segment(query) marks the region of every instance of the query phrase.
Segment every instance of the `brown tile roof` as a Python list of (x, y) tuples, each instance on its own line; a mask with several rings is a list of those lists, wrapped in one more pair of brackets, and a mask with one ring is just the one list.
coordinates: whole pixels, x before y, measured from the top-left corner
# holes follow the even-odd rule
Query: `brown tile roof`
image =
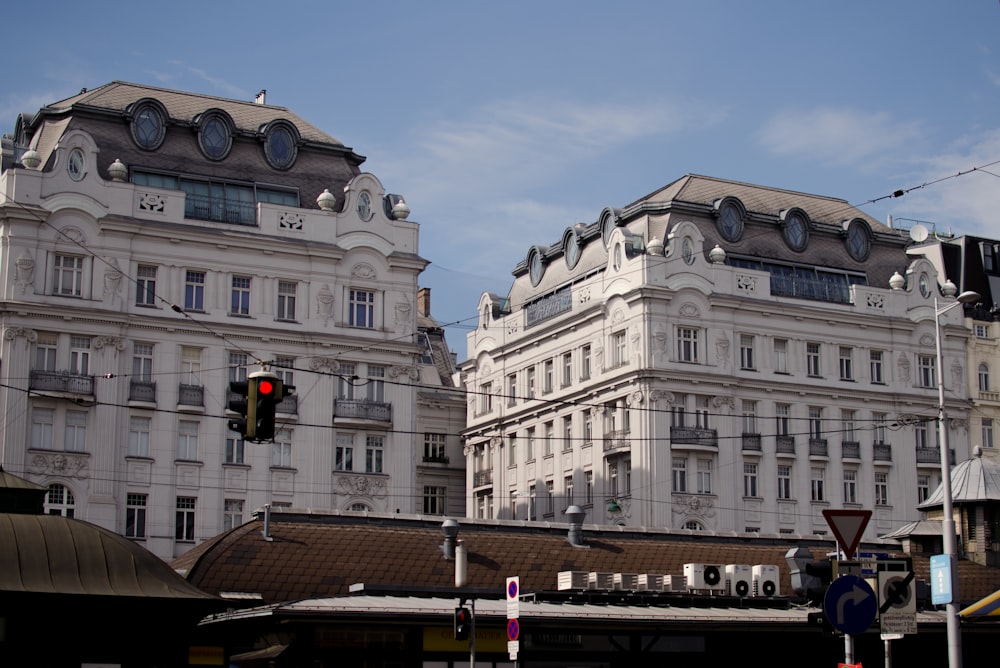
[[(337, 513), (318, 515), (274, 512), (270, 526), (271, 542), (262, 535), (263, 523), (257, 519), (198, 546), (172, 563), (193, 584), (210, 593), (235, 592), (260, 594), (266, 603), (345, 594), (352, 584), (447, 589), (454, 586), (454, 562), (442, 558), (440, 520), (409, 519), (396, 516), (363, 517)], [(463, 518), (459, 537), (468, 552), (468, 588), (502, 591), (507, 576), (519, 575), (523, 592), (556, 590), (559, 571), (682, 574), (684, 563), (739, 564), (773, 564), (779, 567), (782, 595), (791, 595), (790, 573), (784, 556), (791, 547), (807, 546), (817, 558), (833, 549), (832, 543), (745, 537), (724, 538), (653, 531), (584, 527), (585, 548), (573, 547), (566, 538), (566, 524), (478, 522)], [(1000, 570), (962, 562), (959, 569), (961, 598), (974, 601), (1000, 588)], [(929, 579), (928, 558), (915, 558), (913, 562), (918, 579)]]

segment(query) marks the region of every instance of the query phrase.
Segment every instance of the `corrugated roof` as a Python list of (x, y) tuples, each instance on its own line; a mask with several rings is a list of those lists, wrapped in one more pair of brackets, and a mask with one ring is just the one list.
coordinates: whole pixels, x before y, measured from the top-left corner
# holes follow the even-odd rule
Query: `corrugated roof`
[(42, 593), (214, 600), (214, 596), (201, 591), (181, 577), (155, 555), (129, 540), (95, 525), (61, 516), (0, 513), (0, 592)]

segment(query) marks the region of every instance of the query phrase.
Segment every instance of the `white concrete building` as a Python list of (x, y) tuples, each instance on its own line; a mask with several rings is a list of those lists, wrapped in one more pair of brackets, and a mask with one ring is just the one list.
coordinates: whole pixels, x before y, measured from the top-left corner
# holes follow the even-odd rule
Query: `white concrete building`
[[(605, 209), (596, 222), (565, 228), (557, 243), (533, 245), (515, 271), (509, 295), (482, 295), (479, 327), (468, 335), (469, 358), (460, 368), (469, 397), (466, 437), (470, 516), (506, 519), (555, 519), (569, 504), (583, 505), (590, 521), (720, 532), (779, 534), (828, 533), (823, 508), (871, 509), (874, 516), (864, 536), (870, 540), (919, 517), (917, 507), (940, 482), (936, 430), (937, 407), (933, 296), (949, 301), (952, 285), (940, 294), (936, 269), (926, 258), (907, 258), (908, 235), (884, 226), (843, 200), (689, 175), (625, 207)], [(969, 334), (959, 308), (942, 315), (948, 411), (952, 419), (951, 446), (961, 460), (969, 456), (966, 345)]]
[[(418, 305), (418, 277), (428, 262), (419, 256), (418, 229), (401, 197), (386, 193), (377, 178), (358, 169), (365, 158), (284, 108), (266, 104), (263, 91), (255, 104), (115, 82), (21, 116), (13, 136), (5, 136), (0, 191), (0, 402), (4, 413), (0, 458), (4, 470), (49, 487), (48, 511), (73, 515), (132, 537), (163, 558), (175, 557), (196, 543), (242, 522), (259, 506), (442, 514), (464, 508), (464, 471), (459, 440), (463, 403), (447, 393), (453, 363), (437, 324)], [(243, 443), (227, 426), (228, 383), (258, 369), (265, 364), (297, 389), (282, 405), (275, 443)]]

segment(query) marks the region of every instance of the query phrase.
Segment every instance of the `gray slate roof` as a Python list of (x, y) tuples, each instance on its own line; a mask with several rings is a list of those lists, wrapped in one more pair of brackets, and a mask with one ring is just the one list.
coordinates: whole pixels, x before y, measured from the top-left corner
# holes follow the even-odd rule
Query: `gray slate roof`
[[(952, 498), (954, 503), (982, 503), (988, 501), (1000, 501), (1000, 458), (990, 455), (983, 456), (981, 452), (977, 452), (976, 456), (960, 463), (951, 470)], [(943, 506), (943, 486), (939, 486), (918, 508), (922, 510)]]

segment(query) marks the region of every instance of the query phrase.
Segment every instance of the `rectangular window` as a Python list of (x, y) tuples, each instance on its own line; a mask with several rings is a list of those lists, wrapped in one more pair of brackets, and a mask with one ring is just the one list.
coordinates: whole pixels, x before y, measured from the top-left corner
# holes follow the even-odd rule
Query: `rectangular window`
[(138, 306), (155, 306), (156, 292), (157, 266), (145, 265), (141, 264), (137, 266), (136, 283), (136, 297), (135, 304)]
[(563, 442), (562, 447), (562, 452), (570, 452), (573, 448), (573, 444), (572, 435), (573, 431), (572, 426), (573, 424), (571, 416), (564, 416), (562, 419), (562, 438)]
[(543, 393), (551, 393), (554, 388), (554, 362), (551, 358), (543, 362)]
[(91, 339), (88, 337), (76, 336), (70, 336), (70, 372), (75, 375), (89, 375), (89, 361), (91, 345)]
[(492, 412), (493, 408), (493, 390), (491, 382), (480, 384), (479, 393), (480, 414), (486, 414)]
[(884, 384), (883, 350), (872, 350), (869, 355), (870, 359), (870, 368), (871, 382), (874, 384)]
[(178, 459), (183, 460), (196, 461), (198, 457), (198, 432), (199, 426), (198, 422), (193, 421), (181, 420), (178, 424)]
[(741, 400), (742, 410), (743, 434), (758, 434), (756, 423), (756, 402), (749, 400)]
[(370, 364), (366, 366), (367, 372), (366, 397), (369, 401), (385, 403), (385, 387), (386, 367), (379, 365), (372, 365)]
[(977, 323), (974, 325), (975, 335), (978, 338), (985, 339), (989, 339), (989, 325), (980, 323)]
[(710, 397), (703, 395), (696, 396), (695, 421), (695, 427), (701, 429), (710, 429)]
[(822, 468), (815, 467), (811, 469), (811, 501), (825, 501), (825, 470)]
[(55, 414), (54, 409), (35, 407), (32, 410), (32, 429), (31, 448), (36, 449), (50, 450), (53, 449), (53, 435)]
[(746, 370), (755, 370), (755, 362), (754, 349), (755, 339), (754, 335), (740, 334), (740, 359), (741, 369)]
[(591, 377), (591, 345), (584, 345), (581, 349), (581, 375), (580, 373), (581, 380), (585, 380)]
[(272, 451), (272, 467), (288, 468), (292, 468), (292, 435), (290, 430), (286, 429), (282, 429), (275, 433), (271, 449)]
[(507, 377), (506, 389), (507, 397), (507, 406), (515, 406), (517, 402), (517, 374), (509, 374)]
[(790, 405), (786, 404), (775, 404), (775, 427), (777, 436), (788, 436), (790, 433)]
[(983, 418), (981, 422), (981, 427), (982, 447), (990, 449), (994, 448), (994, 443), (993, 420), (990, 418)]
[(758, 497), (758, 465), (755, 463), (744, 463), (743, 468), (744, 492), (744, 497)]
[(698, 459), (697, 464), (696, 491), (700, 494), (712, 494), (712, 465), (713, 463), (711, 459)]
[(129, 422), (129, 456), (138, 457), (150, 457), (150, 444), (151, 418), (131, 416)]
[(775, 373), (788, 373), (787, 362), (787, 345), (788, 343), (786, 339), (775, 339), (774, 342), (773, 364)]
[(873, 439), (873, 443), (878, 444), (883, 444), (887, 443), (886, 437), (887, 431), (887, 414), (879, 412), (874, 412), (872, 415)]
[(296, 321), (296, 307), (297, 283), (288, 281), (278, 281), (276, 319), (283, 321)]
[(536, 393), (536, 374), (534, 366), (527, 368), (525, 373), (526, 381), (526, 396), (529, 398), (534, 398)]
[(929, 431), (926, 424), (921, 422), (914, 425), (915, 435), (915, 447), (918, 449), (926, 449), (930, 447)]
[(673, 493), (683, 493), (687, 492), (687, 483), (686, 479), (687, 463), (687, 459), (677, 457), (672, 460)]
[(424, 434), (424, 457), (425, 461), (440, 462), (447, 462), (446, 454), (446, 434), (440, 433), (432, 433), (428, 432)]
[(273, 369), (272, 369), (282, 382), (285, 387), (294, 387), (295, 382), (294, 377), (295, 358), (284, 356), (275, 356), (274, 360)]
[(569, 386), (572, 382), (572, 366), (573, 360), (571, 352), (567, 352), (562, 355), (562, 386), (565, 387)]
[[(355, 387), (354, 382), (354, 378), (356, 371), (355, 364), (342, 362), (338, 376), (338, 399), (353, 400)], [(480, 396), (480, 404), (481, 410), (487, 400)]]
[(607, 493), (614, 497), (619, 496), (619, 479), (618, 462), (615, 460), (607, 460)]
[(374, 328), (374, 312), (375, 292), (367, 290), (351, 289), (349, 292), (349, 326), (370, 329)]
[(37, 340), (35, 346), (35, 364), (34, 369), (45, 371), (55, 371), (57, 362), (57, 338), (55, 334), (47, 333), (38, 333)]
[(384, 436), (376, 435), (368, 435), (366, 438), (366, 473), (383, 473)]
[(585, 482), (585, 504), (589, 506), (593, 504), (593, 495), (594, 489), (593, 472), (589, 470), (584, 472)]
[(53, 295), (78, 297), (82, 296), (83, 264), (83, 257), (79, 256), (60, 254), (56, 254), (54, 258)]
[(778, 482), (777, 498), (787, 500), (792, 498), (791, 493), (792, 469), (791, 465), (777, 465), (777, 484)]
[(936, 366), (936, 361), (934, 356), (928, 355), (918, 355), (918, 378), (919, 386), (925, 388), (932, 388), (937, 387)]
[(840, 346), (839, 351), (839, 361), (840, 379), (849, 381), (854, 379), (853, 372), (853, 349), (848, 346)]
[(196, 497), (176, 497), (176, 504), (175, 529), (175, 540), (185, 542), (190, 542), (194, 540), (195, 530), (195, 519)]
[(822, 416), (822, 408), (818, 407), (809, 407), (809, 435), (811, 439), (824, 439), (825, 435)]
[(553, 450), (554, 432), (554, 423), (551, 421), (544, 423), (544, 455), (547, 456), (551, 455)]
[(185, 310), (200, 311), (204, 311), (205, 276), (205, 272), (188, 270), (185, 276), (185, 296), (184, 306)]
[(612, 368), (616, 368), (624, 365), (628, 363), (627, 354), (627, 349), (626, 332), (622, 331), (611, 334), (610, 346), (610, 360)]
[(229, 464), (245, 464), (245, 440), (234, 437), (227, 437), (225, 445), (225, 458), (224, 463)]
[(591, 444), (593, 440), (593, 418), (590, 410), (586, 408), (583, 412), (583, 444)]
[(529, 485), (528, 498), (528, 520), (537, 520), (537, 493), (535, 484)]
[(884, 472), (877, 472), (874, 474), (875, 486), (874, 491), (875, 505), (888, 505), (888, 474)]
[(807, 358), (807, 374), (812, 377), (821, 377), (821, 358), (820, 354), (821, 348), (819, 343), (810, 343), (812, 342), (806, 344)]
[[(518, 464), (517, 445), (517, 433), (510, 433), (507, 438), (508, 460), (508, 466), (515, 466)], [(524, 452), (526, 461), (530, 461), (533, 459), (534, 437), (534, 428), (528, 428), (525, 440)]]
[(248, 376), (248, 357), (247, 353), (229, 351), (228, 356), (228, 377), (229, 381), (246, 381)]
[(243, 522), (244, 501), (239, 499), (224, 499), (223, 530), (226, 531), (240, 526)]
[(201, 370), (201, 349), (188, 347), (183, 347), (181, 355), (181, 384), (193, 386), (201, 386), (200, 374)]
[(230, 309), (229, 313), (232, 315), (249, 315), (250, 311), (251, 283), (251, 278), (243, 276), (232, 276)]
[(340, 471), (353, 471), (353, 434), (341, 433), (336, 434), (335, 457), (335, 470)]
[(65, 432), (64, 447), (65, 451), (84, 452), (86, 449), (86, 431), (87, 413), (83, 411), (68, 411), (66, 412), (65, 425)]
[(564, 509), (574, 505), (574, 484), (572, 475), (568, 475), (564, 477)]
[(693, 328), (679, 327), (677, 330), (677, 361), (694, 363), (699, 361), (698, 338), (698, 330)]
[(917, 475), (917, 499), (918, 503), (922, 503), (928, 499), (930, 491), (930, 475)]
[(132, 373), (132, 380), (147, 382), (152, 382), (153, 349), (153, 345), (146, 343), (133, 343)]
[(146, 534), (146, 518), (147, 498), (147, 494), (137, 494), (129, 493), (126, 497), (126, 501), (125, 536), (129, 538), (145, 538)]
[(554, 514), (554, 501), (555, 497), (554, 492), (554, 480), (545, 480), (546, 500), (546, 514), (550, 515)]
[(844, 502), (852, 504), (857, 503), (857, 472), (853, 470), (844, 470)]
[(857, 442), (856, 428), (856, 412), (853, 410), (845, 410), (847, 409), (841, 411), (841, 431), (842, 441), (851, 442)]
[(423, 513), (430, 515), (443, 515), (445, 512), (445, 506), (446, 488), (441, 486), (429, 486), (425, 485), (423, 488)]

